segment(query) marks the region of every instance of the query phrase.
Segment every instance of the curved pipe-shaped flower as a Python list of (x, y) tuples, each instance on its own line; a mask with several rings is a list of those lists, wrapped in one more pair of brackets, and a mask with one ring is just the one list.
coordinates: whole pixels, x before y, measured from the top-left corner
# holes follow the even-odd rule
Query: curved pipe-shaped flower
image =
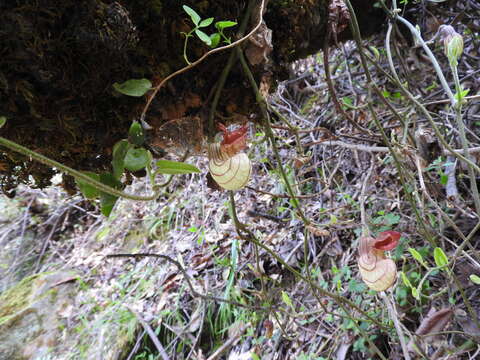
[(368, 237), (362, 237), (359, 241), (359, 256), (358, 261), (360, 274), (364, 282), (372, 289), (378, 291), (383, 291), (391, 287), (396, 279), (397, 269), (394, 261), (386, 257), (384, 252), (395, 248), (398, 244), (401, 234), (395, 231), (386, 231), (379, 234), (378, 238)]
[(248, 128), (246, 124), (238, 129), (233, 131), (228, 131), (225, 126), (219, 123), (219, 129), (223, 132), (224, 136), (222, 143), (207, 144), (209, 163), (209, 168), (212, 178), (223, 188), (229, 190), (238, 190), (245, 186), (249, 180), (251, 174), (252, 168), (250, 160), (246, 154), (240, 151), (246, 147), (246, 140)]

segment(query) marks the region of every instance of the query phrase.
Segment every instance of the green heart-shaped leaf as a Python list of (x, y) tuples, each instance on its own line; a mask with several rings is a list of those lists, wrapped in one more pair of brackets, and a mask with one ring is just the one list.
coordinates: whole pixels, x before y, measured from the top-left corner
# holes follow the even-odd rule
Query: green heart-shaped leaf
[(129, 148), (124, 159), (124, 164), (125, 168), (133, 172), (137, 171), (146, 167), (150, 161), (150, 157), (149, 153), (146, 149), (142, 148)]
[(185, 5), (183, 5), (183, 8), (185, 12), (189, 15), (193, 23), (197, 26), (198, 26), (199, 22), (200, 22), (201, 18), (197, 13), (196, 11), (189, 7)]
[(210, 18), (208, 18), (204, 20), (202, 20), (198, 26), (200, 28), (209, 26), (213, 21), (215, 19), (212, 17)]
[(125, 167), (124, 162), (125, 157), (129, 148), (132, 146), (127, 140), (124, 139), (119, 141), (114, 145), (112, 153), (112, 160), (113, 174), (115, 178), (119, 179), (123, 173)]
[(237, 23), (232, 21), (220, 21), (215, 24), (215, 27), (220, 30), (237, 25)]
[(472, 282), (477, 285), (480, 285), (480, 277), (474, 274), (471, 274), (469, 277)]
[(131, 125), (130, 127), (128, 137), (129, 135), (129, 141), (135, 145), (140, 146), (142, 146), (145, 140), (145, 138), (144, 131), (142, 126), (138, 121), (134, 121)]
[(442, 249), (438, 247), (437, 246), (434, 250), (434, 259), (437, 267), (442, 267), (448, 264), (448, 259), (446, 255)]
[[(97, 197), (99, 195), (99, 191), (95, 186), (91, 185), (83, 180), (76, 178), (75, 180), (78, 187), (81, 192), (85, 198), (89, 199), (93, 199)], [(85, 171), (84, 174), (93, 179), (99, 181), (101, 177), (97, 174), (92, 172)]]
[(144, 94), (152, 88), (152, 84), (149, 79), (142, 78), (144, 79), (131, 79), (124, 82), (120, 84), (116, 82), (112, 85), (116, 91), (128, 96), (139, 97), (143, 96)]
[(210, 46), (211, 44), (211, 40), (210, 38), (207, 34), (200, 30), (196, 29), (195, 32), (196, 34), (200, 39), (202, 41), (206, 44)]
[(408, 248), (408, 250), (415, 260), (416, 260), (422, 264), (424, 263), (422, 255), (416, 250), (412, 248)]
[(219, 33), (214, 33), (210, 35), (211, 43), (210, 47), (215, 48), (219, 43), (221, 39), (221, 37)]
[[(104, 216), (108, 217), (113, 209), (113, 208), (118, 198), (119, 197), (109, 194), (100, 191), (100, 196), (101, 212)], [(110, 173), (101, 173), (100, 176), (100, 181), (105, 184), (113, 188), (120, 189), (123, 187), (122, 183), (117, 179), (116, 179), (114, 175)]]
[(166, 160), (160, 160), (156, 162), (157, 168), (156, 173), (169, 174), (181, 174), (198, 173), (201, 171), (193, 165), (181, 162), (172, 161)]

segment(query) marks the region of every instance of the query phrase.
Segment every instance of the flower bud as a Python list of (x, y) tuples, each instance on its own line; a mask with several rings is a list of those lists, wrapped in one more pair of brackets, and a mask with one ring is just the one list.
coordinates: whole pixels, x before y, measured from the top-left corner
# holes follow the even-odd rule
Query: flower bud
[(439, 29), (439, 33), (443, 40), (445, 53), (451, 64), (457, 64), (459, 59), (463, 52), (463, 39), (461, 35), (455, 31), (453, 27), (449, 25), (442, 25)]

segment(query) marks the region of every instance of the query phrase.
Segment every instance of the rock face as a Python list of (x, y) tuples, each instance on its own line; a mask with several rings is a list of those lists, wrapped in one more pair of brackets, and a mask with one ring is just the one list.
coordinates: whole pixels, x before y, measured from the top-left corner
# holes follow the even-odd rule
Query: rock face
[(0, 295), (0, 360), (10, 360), (39, 359), (47, 356), (52, 349), (62, 340), (62, 330), (65, 326), (64, 321), (65, 316), (73, 306), (76, 286), (75, 282), (76, 274), (72, 271), (58, 271), (60, 272), (38, 274), (26, 278)]
[[(13, 234), (13, 236), (5, 236), (4, 241), (0, 241), (0, 248), (2, 251), (0, 254), (0, 293), (13, 286), (23, 278), (31, 274), (33, 265), (34, 254), (32, 250), (37, 246), (35, 233), (29, 230), (25, 231), (22, 236), (20, 229), (20, 234)], [(10, 271), (13, 265), (15, 271)]]
[(138, 323), (134, 315), (119, 302), (99, 301), (93, 293), (98, 294), (100, 290), (86, 286), (75, 271), (47, 272), (27, 277), (12, 287), (0, 294), (0, 360), (64, 360), (68, 359), (83, 360), (115, 360), (124, 359), (134, 340)]
[[(116, 360), (125, 359), (131, 350), (137, 336), (138, 324), (136, 317), (123, 303), (133, 304), (139, 295), (148, 291), (153, 298), (151, 287), (158, 277), (164, 277), (165, 273), (156, 268), (155, 278), (145, 282), (144, 286), (137, 285), (140, 277), (144, 281), (144, 268), (128, 267), (126, 273), (123, 262), (105, 261), (105, 253), (134, 252), (143, 244), (147, 235), (143, 227), (132, 231), (124, 238), (119, 235), (127, 233), (123, 215), (117, 219), (114, 233), (107, 224), (102, 236), (93, 235), (80, 241), (77, 230), (86, 224), (69, 210), (74, 227), (67, 226), (57, 233), (48, 223), (56, 223), (55, 217), (61, 218), (66, 210), (71, 209), (57, 189), (49, 189), (42, 195), (20, 189), (19, 199), (8, 199), (0, 195), (0, 313), (0, 360)], [(50, 247), (40, 260), (41, 249), (50, 237)], [(119, 241), (101, 241), (110, 231)], [(57, 246), (63, 250), (70, 249), (61, 259), (56, 257), (60, 252)], [(51, 270), (47, 272), (35, 273), (37, 268)], [(70, 270), (62, 270), (66, 259)], [(135, 277), (135, 282), (130, 282), (131, 276)]]

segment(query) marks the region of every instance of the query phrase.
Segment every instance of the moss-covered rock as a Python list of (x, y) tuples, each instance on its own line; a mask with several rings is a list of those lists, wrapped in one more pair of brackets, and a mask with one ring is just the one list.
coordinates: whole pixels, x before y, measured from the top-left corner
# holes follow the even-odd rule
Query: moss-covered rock
[(75, 273), (71, 271), (59, 271), (61, 272), (44, 273), (31, 276), (24, 279), (14, 286), (0, 294), (0, 360), (11, 360), (36, 359), (46, 355), (57, 345), (61, 338), (62, 320), (62, 312), (73, 304), (75, 286), (72, 282), (75, 278)]

